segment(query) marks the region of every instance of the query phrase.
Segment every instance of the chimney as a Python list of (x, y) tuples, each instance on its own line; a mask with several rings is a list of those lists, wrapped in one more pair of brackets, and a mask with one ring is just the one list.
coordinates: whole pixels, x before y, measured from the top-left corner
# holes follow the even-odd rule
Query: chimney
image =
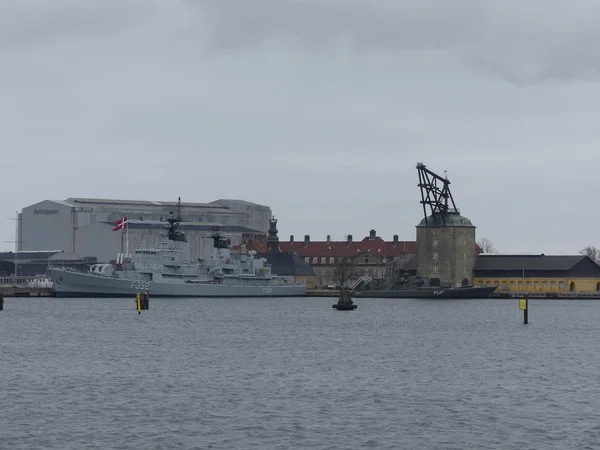
[(352, 241), (352, 235), (348, 234), (350, 235), (347, 235), (347, 241), (346, 245), (349, 246), (351, 245)]
[(331, 239), (330, 235), (327, 235), (327, 244), (330, 244), (331, 243)]
[(294, 236), (292, 235), (290, 235), (290, 243), (293, 243), (294, 241)]
[(398, 243), (398, 235), (394, 235), (393, 238), (393, 247), (397, 247)]
[(376, 232), (373, 228), (372, 230), (371, 228), (369, 238), (370, 240), (374, 240), (376, 236)]
[(305, 235), (304, 238), (304, 246), (307, 247), (310, 241), (310, 237), (309, 235)]

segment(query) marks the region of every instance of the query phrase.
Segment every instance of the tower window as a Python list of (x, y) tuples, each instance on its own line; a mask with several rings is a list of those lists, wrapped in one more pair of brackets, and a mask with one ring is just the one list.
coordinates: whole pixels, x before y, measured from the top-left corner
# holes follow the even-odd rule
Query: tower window
[(433, 273), (438, 273), (438, 266), (433, 266)]
[(438, 254), (437, 252), (433, 252), (432, 256), (433, 260), (437, 260), (438, 258)]
[(438, 246), (438, 240), (436, 239), (435, 238), (432, 242), (432, 244), (433, 248), (437, 248)]

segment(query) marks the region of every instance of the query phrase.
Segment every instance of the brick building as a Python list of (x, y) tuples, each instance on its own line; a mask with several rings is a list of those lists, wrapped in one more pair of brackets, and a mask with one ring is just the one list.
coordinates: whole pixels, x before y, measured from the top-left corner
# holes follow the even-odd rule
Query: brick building
[[(376, 230), (371, 230), (368, 236), (359, 241), (354, 241), (352, 235), (348, 235), (345, 241), (333, 241), (328, 235), (325, 241), (311, 241), (310, 236), (305, 234), (303, 241), (295, 241), (292, 235), (289, 241), (279, 241), (279, 247), (282, 252), (293, 252), (311, 265), (315, 273), (315, 287), (324, 287), (336, 283), (335, 268), (342, 263), (353, 264), (354, 279), (367, 274), (376, 280), (390, 275), (392, 263), (398, 263), (403, 264), (411, 259), (416, 253), (416, 241), (398, 241), (398, 235), (394, 235), (392, 241), (387, 241), (376, 235)], [(255, 241), (244, 244), (260, 253), (267, 252), (267, 242)]]

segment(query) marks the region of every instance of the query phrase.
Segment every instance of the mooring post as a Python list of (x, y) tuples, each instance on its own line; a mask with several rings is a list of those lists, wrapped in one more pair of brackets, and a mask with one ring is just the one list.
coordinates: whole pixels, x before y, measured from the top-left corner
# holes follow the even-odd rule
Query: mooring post
[(524, 316), (523, 315), (524, 324), (528, 324), (528, 299), (526, 295), (525, 295), (523, 299), (520, 300), (520, 309), (523, 310)]

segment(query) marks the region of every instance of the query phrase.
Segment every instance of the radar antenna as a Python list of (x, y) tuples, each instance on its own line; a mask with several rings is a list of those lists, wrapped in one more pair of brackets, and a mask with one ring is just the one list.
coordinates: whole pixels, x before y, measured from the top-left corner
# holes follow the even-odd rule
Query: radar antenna
[(425, 224), (429, 225), (428, 221), (427, 206), (430, 208), (433, 225), (435, 225), (434, 215), (440, 217), (445, 225), (446, 219), (448, 213), (458, 213), (456, 206), (449, 188), (450, 182), (446, 176), (444, 178), (428, 169), (423, 163), (419, 162), (416, 167), (418, 171), (419, 179), (419, 185), (421, 192), (421, 199), (420, 203), (422, 203), (425, 220)]
[(219, 248), (224, 249), (230, 248), (231, 244), (231, 240), (222, 236), (220, 232), (221, 227), (218, 225), (212, 225), (212, 234), (208, 237), (213, 240), (213, 247), (219, 249)]

